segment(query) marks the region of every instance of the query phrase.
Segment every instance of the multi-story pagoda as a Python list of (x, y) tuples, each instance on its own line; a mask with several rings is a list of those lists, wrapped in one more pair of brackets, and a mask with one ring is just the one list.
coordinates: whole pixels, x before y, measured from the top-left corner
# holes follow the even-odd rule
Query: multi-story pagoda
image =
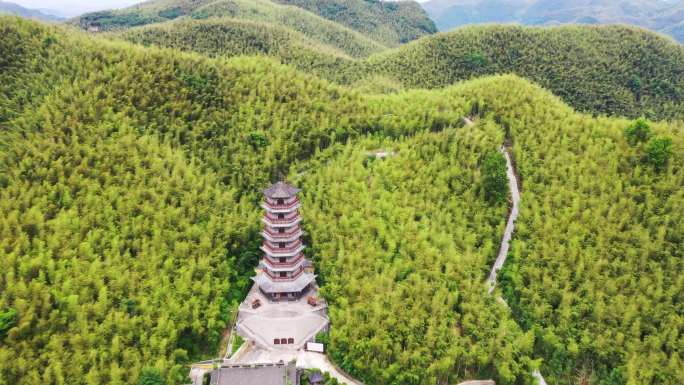
[(273, 300), (299, 299), (316, 282), (311, 262), (305, 258), (303, 251), (305, 247), (301, 240), (302, 232), (300, 226), (301, 218), (299, 213), (300, 203), (297, 194), (300, 190), (283, 182), (278, 182), (264, 191), (265, 200), (262, 204), (265, 214), (262, 220), (264, 224), (262, 250), (264, 254), (259, 266), (259, 271), (253, 279), (263, 294)]

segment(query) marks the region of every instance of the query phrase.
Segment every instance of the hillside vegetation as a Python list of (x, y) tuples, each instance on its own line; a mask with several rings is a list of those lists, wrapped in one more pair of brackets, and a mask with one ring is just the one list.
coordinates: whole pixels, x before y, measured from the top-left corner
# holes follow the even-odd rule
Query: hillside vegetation
[[(304, 188), (304, 211), (306, 231), (311, 234), (312, 254), (321, 272), (322, 293), (330, 303), (331, 333), (323, 339), (332, 357), (345, 369), (368, 384), (419, 384), (456, 383), (461, 379), (495, 377), (500, 384), (531, 383), (533, 333), (523, 333), (511, 318), (506, 308), (487, 295), (484, 279), (487, 265), (495, 258), (505, 218), (506, 205), (487, 203), (480, 170), (483, 154), (494, 153), (503, 140), (503, 132), (491, 121), (481, 125), (436, 133), (421, 133), (410, 139), (397, 141), (372, 139), (333, 149), (336, 156), (325, 155), (320, 163), (309, 164), (300, 180)], [(382, 149), (392, 154), (385, 159), (375, 159), (368, 151)]]
[(138, 26), (168, 21), (183, 17), (202, 19), (213, 17), (230, 17), (277, 24), (294, 29), (325, 44), (337, 46), (353, 56), (363, 56), (380, 50), (387, 46), (395, 46), (437, 31), (434, 25), (416, 2), (386, 3), (376, 1), (354, 0), (328, 0), (321, 2), (263, 0), (152, 0), (126, 9), (96, 12), (83, 15), (71, 22), (85, 29), (94, 27), (101, 31), (118, 30)]
[(414, 1), (349, 0), (273, 0), (280, 3), (294, 5), (306, 9), (323, 17), (361, 32), (377, 41), (389, 46), (395, 46), (437, 32), (435, 25), (418, 3)]
[[(494, 378), (498, 384), (532, 384), (531, 371), (539, 365), (550, 384), (637, 384), (678, 385), (682, 376), (682, 277), (684, 124), (639, 122), (580, 114), (551, 94), (514, 75), (488, 77), (437, 90), (414, 90), (374, 96), (332, 84), (260, 56), (227, 59), (131, 45), (13, 18), (0, 18), (0, 249), (0, 368), (0, 384), (135, 384), (144, 367), (156, 367), (170, 384), (184, 384), (188, 362), (213, 356), (232, 309), (243, 296), (258, 259), (258, 190), (284, 174), (304, 188), (304, 221), (326, 298), (330, 301), (331, 333), (323, 336), (334, 361), (369, 385), (456, 383), (471, 378)], [(521, 213), (501, 291), (511, 309), (487, 295), (485, 278), (505, 222), (506, 202), (489, 198), (486, 161), (505, 140), (511, 142), (523, 189)], [(393, 155), (381, 161), (367, 154), (376, 149), (388, 149)], [(463, 127), (462, 116), (475, 118), (477, 125)]]
[(541, 28), (490, 25), (463, 28), (453, 32), (436, 35), (372, 57), (367, 62), (367, 73), (380, 73), (394, 78), (407, 87), (433, 88), (446, 86), (460, 80), (496, 73), (513, 73), (530, 80), (553, 92), (575, 108), (586, 112), (615, 114), (632, 117), (646, 115), (655, 118), (684, 117), (684, 47), (647, 31), (623, 26), (596, 27), (584, 26)]
[[(607, 114), (637, 117), (642, 115), (655, 119), (684, 118), (684, 47), (642, 29), (619, 26), (585, 26), (542, 28), (511, 26), (487, 26), (469, 27), (421, 39), (398, 48), (375, 54), (366, 59), (344, 57), (329, 49), (305, 49), (297, 41), (291, 42), (293, 34), (275, 35), (271, 33), (252, 31), (233, 33), (232, 28), (221, 28), (219, 21), (201, 24), (175, 24), (165, 28), (163, 24), (124, 33), (122, 37), (130, 41), (189, 50), (211, 55), (235, 56), (246, 52), (263, 53), (306, 72), (312, 73), (337, 83), (382, 92), (414, 88), (442, 88), (459, 81), (492, 74), (513, 73), (530, 80), (551, 91), (578, 110), (595, 114)], [(252, 30), (256, 26), (242, 23), (242, 28)], [(275, 48), (280, 44), (294, 49), (284, 50)]]
[(269, 56), (283, 63), (292, 65), (303, 71), (323, 77), (333, 77), (340, 83), (346, 82), (345, 76), (349, 76), (352, 71), (338, 71), (353, 65), (355, 61), (343, 52), (333, 47), (323, 45), (318, 42), (290, 29), (271, 24), (233, 19), (213, 18), (207, 20), (197, 21), (181, 20), (130, 29), (116, 35), (125, 40), (147, 46), (160, 46), (198, 52), (213, 57), (231, 57), (245, 55), (262, 55)]

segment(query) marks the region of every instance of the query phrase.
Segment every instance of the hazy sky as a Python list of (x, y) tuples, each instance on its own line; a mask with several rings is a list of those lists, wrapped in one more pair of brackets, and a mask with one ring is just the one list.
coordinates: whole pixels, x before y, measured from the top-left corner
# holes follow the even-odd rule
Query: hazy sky
[(3, 0), (6, 1), (11, 2), (30, 8), (37, 8), (50, 9), (62, 12), (68, 15), (73, 16), (86, 12), (98, 10), (124, 7), (142, 2), (141, 0), (56, 0)]

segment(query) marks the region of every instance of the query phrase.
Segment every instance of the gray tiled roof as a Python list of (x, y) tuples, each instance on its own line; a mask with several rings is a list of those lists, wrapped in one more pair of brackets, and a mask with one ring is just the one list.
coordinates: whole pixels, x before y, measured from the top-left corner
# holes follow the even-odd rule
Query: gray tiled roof
[(270, 279), (265, 273), (261, 273), (252, 278), (255, 282), (264, 292), (269, 293), (299, 292), (300, 292), (315, 279), (315, 275), (311, 273), (303, 273), (293, 280), (281, 281), (277, 281)]
[(301, 190), (284, 182), (277, 182), (270, 187), (263, 191), (264, 195), (270, 198), (289, 198), (294, 196)]
[(292, 369), (282, 363), (276, 364), (235, 365), (227, 366), (223, 366), (211, 372), (211, 385), (286, 385), (289, 376), (292, 384), (298, 383), (296, 376), (296, 371), (287, 369)]

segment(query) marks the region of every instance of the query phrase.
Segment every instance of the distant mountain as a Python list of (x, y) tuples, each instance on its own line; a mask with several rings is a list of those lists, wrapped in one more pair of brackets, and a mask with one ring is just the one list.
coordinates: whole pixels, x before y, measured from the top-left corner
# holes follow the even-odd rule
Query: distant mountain
[(550, 25), (574, 23), (583, 24), (628, 24), (640, 26), (671, 35), (680, 41), (684, 41), (684, 0), (430, 0), (422, 6), (433, 19), (440, 30), (449, 30), (466, 24), (489, 23), (519, 23), (529, 25)]
[[(213, 17), (231, 17), (262, 21), (266, 19), (271, 22), (278, 18), (280, 24), (297, 24), (291, 27), (302, 32), (321, 34), (321, 28), (310, 29), (314, 18), (321, 20), (316, 25), (328, 30), (344, 28), (345, 32), (337, 31), (337, 35), (348, 35), (353, 30), (358, 36), (353, 36), (353, 40), (359, 40), (361, 36), (385, 47), (394, 46), (437, 32), (437, 28), (424, 10), (414, 1), (386, 2), (374, 0), (192, 0), (151, 0), (125, 9), (87, 13), (72, 21), (82, 28), (93, 31), (123, 30), (127, 28), (168, 21), (183, 17), (202, 19)], [(339, 28), (332, 26), (333, 21)]]
[(8, 14), (22, 17), (31, 19), (35, 19), (47, 21), (59, 21), (64, 20), (57, 16), (39, 10), (27, 8), (21, 6), (13, 3), (0, 1), (0, 14)]

